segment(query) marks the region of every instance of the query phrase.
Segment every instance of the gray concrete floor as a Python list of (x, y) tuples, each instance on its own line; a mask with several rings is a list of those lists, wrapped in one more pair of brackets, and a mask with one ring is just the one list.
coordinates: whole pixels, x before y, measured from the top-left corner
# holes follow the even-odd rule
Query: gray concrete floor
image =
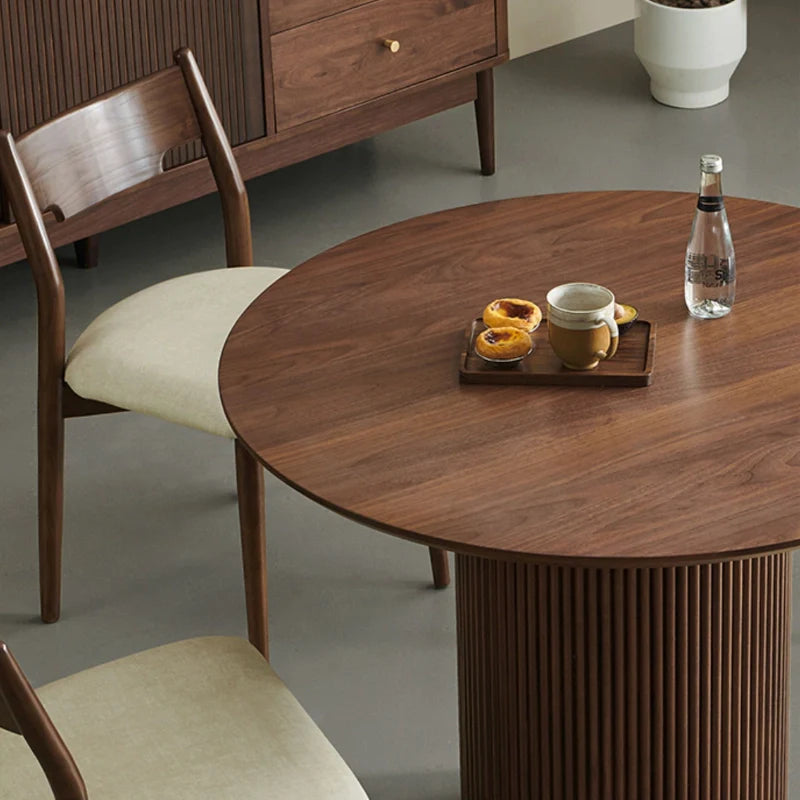
[[(761, 0), (751, 5), (750, 49), (733, 80), (731, 99), (714, 109), (687, 111), (662, 107), (649, 98), (646, 76), (632, 53), (632, 26), (627, 24), (517, 60), (497, 70), (498, 172), (492, 178), (479, 177), (472, 108), (465, 106), (250, 182), (257, 262), (293, 265), (336, 243), (376, 227), (433, 210), (509, 196), (586, 189), (660, 188), (695, 191), (698, 155), (711, 151), (724, 155), (726, 193), (800, 205), (800, 62), (796, 45), (800, 16), (795, 0)], [(143, 648), (196, 634), (245, 632), (231, 443), (134, 414), (71, 420), (67, 427), (64, 614), (59, 625), (38, 623), (35, 528), (35, 312), (33, 286), (25, 263), (0, 269), (0, 631), (37, 684)], [(377, 800), (455, 800), (458, 796), (454, 593), (431, 591), (426, 549), (344, 521), (267, 477), (273, 664)], [(71, 268), (71, 250), (63, 250), (70, 342), (97, 313), (116, 300), (159, 279), (223, 263), (221, 228), (216, 200), (206, 198), (103, 235), (101, 268), (90, 273)], [(792, 638), (795, 676), (800, 668), (800, 629), (796, 621)], [(675, 253), (675, 292), (682, 293), (682, 253)], [(800, 737), (794, 736), (793, 763), (799, 770)], [(800, 727), (800, 709), (795, 702), (791, 727)], [(740, 270), (756, 272), (759, 264), (739, 264)], [(687, 237), (694, 209), (687, 205)]]

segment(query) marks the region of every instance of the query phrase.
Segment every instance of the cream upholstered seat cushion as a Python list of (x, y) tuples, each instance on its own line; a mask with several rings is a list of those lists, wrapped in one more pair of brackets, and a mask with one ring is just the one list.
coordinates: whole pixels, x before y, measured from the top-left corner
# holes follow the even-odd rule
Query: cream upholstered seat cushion
[[(43, 687), (38, 694), (81, 771), (91, 800), (366, 800), (366, 794), (345, 763), (260, 654), (243, 639), (210, 636), (167, 645), (88, 670)], [(37, 762), (20, 736), (0, 730), (0, 798), (11, 800), (52, 800), (52, 793)]]
[(223, 411), (218, 388), (218, 365), (225, 339), (241, 313), (259, 294), (287, 270), (271, 267), (241, 267), (192, 273), (151, 286), (119, 302), (98, 316), (79, 337), (67, 358), (65, 381), (78, 395), (227, 437), (235, 438)]

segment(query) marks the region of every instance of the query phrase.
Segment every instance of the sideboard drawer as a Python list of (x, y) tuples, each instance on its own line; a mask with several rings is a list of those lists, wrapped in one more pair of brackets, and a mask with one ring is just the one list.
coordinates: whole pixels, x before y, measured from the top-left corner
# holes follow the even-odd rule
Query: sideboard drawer
[(300, 25), (327, 17), (372, 1), (373, 0), (269, 0), (269, 11), (270, 29), (273, 34)]
[[(494, 0), (376, 0), (365, 5), (271, 36), (277, 129), (282, 130), (494, 56), (497, 52)], [(399, 50), (394, 52), (384, 44), (389, 41), (399, 42)]]

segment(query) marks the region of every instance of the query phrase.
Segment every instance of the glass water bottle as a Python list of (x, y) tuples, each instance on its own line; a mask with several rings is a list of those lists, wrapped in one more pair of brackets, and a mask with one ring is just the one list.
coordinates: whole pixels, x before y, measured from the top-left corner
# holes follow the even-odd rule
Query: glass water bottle
[(685, 301), (690, 314), (696, 318), (711, 319), (722, 317), (729, 313), (734, 302), (736, 278), (734, 249), (722, 193), (722, 158), (717, 155), (705, 155), (700, 158), (701, 174), (701, 183), (696, 212), (686, 253), (685, 268)]

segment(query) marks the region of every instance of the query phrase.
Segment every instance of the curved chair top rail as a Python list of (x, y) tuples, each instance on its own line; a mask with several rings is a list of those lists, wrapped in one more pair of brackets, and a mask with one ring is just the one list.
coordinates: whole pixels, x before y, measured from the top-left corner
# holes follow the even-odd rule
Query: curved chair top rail
[(173, 66), (136, 81), (65, 112), (16, 138), (17, 149), (24, 165), (40, 210), (50, 210), (60, 219), (65, 219), (162, 172), (164, 154), (172, 148), (199, 139), (201, 134), (181, 70)]

